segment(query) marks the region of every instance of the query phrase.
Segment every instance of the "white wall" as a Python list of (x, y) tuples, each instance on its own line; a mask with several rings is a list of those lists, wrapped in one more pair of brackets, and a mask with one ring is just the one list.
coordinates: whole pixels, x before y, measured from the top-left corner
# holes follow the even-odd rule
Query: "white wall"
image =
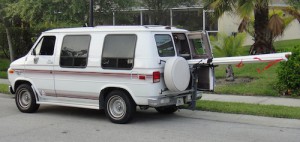
[[(241, 21), (241, 18), (238, 18), (240, 17), (236, 15), (231, 13), (226, 13), (221, 17), (219, 19), (218, 24), (218, 28), (219, 32), (223, 32), (229, 34), (227, 35), (231, 35), (233, 33), (231, 32), (236, 32), (238, 31), (238, 27)], [(300, 23), (296, 20), (294, 20), (286, 29), (283, 35), (283, 36), (278, 38), (277, 41), (281, 40), (300, 39)], [(246, 41), (244, 45), (251, 45), (254, 43), (253, 39), (254, 38), (249, 35), (248, 34)]]
[(283, 36), (278, 38), (278, 40), (282, 40), (295, 39), (300, 39), (300, 23), (296, 20), (295, 20), (289, 25), (288, 26), (284, 32)]
[(240, 17), (234, 14), (229, 13), (225, 13), (222, 17), (219, 18), (218, 25), (218, 31), (221, 32), (225, 33), (229, 35), (233, 34), (231, 33), (233, 32), (237, 32), (238, 30), (238, 26), (241, 21), (241, 18), (238, 18)]

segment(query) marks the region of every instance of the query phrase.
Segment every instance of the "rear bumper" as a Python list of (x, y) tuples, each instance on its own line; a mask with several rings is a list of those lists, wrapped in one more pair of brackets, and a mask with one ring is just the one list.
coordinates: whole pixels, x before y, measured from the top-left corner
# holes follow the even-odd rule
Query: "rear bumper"
[(12, 86), (9, 86), (9, 91), (11, 94), (15, 94), (14, 90), (13, 90)]
[[(189, 93), (187, 94), (183, 94), (175, 96), (166, 96), (154, 98), (149, 98), (148, 101), (148, 105), (151, 107), (158, 107), (174, 105), (179, 106), (185, 104), (187, 104), (192, 101), (191, 98), (192, 95)], [(202, 93), (201, 92), (197, 92), (196, 99), (197, 100), (201, 98), (202, 97)], [(181, 102), (182, 101), (184, 102)]]

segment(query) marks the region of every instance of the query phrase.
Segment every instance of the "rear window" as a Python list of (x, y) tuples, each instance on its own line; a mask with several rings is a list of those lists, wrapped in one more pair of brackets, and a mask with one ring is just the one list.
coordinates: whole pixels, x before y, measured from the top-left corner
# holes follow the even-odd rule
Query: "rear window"
[(174, 47), (171, 36), (167, 34), (164, 35), (162, 34), (158, 35), (155, 35), (155, 39), (158, 51), (158, 53), (160, 57), (164, 57), (175, 56), (175, 52)]

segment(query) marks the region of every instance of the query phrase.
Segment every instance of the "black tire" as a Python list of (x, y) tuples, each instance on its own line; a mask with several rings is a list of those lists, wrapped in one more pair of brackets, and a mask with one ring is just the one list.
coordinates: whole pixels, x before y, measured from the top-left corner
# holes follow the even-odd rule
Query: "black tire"
[(177, 111), (178, 109), (178, 107), (174, 105), (170, 106), (166, 106), (154, 108), (160, 113), (165, 114), (171, 114)]
[(26, 84), (23, 84), (19, 86), (16, 91), (15, 101), (18, 108), (21, 112), (28, 113), (32, 113), (37, 111), (40, 105), (38, 104), (36, 104), (36, 99), (33, 91), (30, 85)]
[(105, 113), (108, 118), (109, 116), (110, 121), (114, 123), (120, 124), (124, 124), (129, 122), (133, 117), (136, 111), (136, 107), (135, 102), (123, 91), (119, 90), (115, 90), (111, 92), (110, 92), (106, 98), (105, 99)]

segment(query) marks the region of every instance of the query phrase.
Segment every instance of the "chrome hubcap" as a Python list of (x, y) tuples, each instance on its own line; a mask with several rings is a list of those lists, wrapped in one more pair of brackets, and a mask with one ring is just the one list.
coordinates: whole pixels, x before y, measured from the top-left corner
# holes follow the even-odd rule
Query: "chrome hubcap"
[(112, 96), (108, 101), (107, 109), (110, 115), (111, 116), (116, 119), (121, 119), (126, 113), (126, 106), (125, 102), (121, 97), (117, 96)]
[(19, 105), (23, 108), (29, 108), (32, 100), (30, 93), (25, 89), (21, 89), (23, 90), (20, 90), (20, 94), (18, 99)]

